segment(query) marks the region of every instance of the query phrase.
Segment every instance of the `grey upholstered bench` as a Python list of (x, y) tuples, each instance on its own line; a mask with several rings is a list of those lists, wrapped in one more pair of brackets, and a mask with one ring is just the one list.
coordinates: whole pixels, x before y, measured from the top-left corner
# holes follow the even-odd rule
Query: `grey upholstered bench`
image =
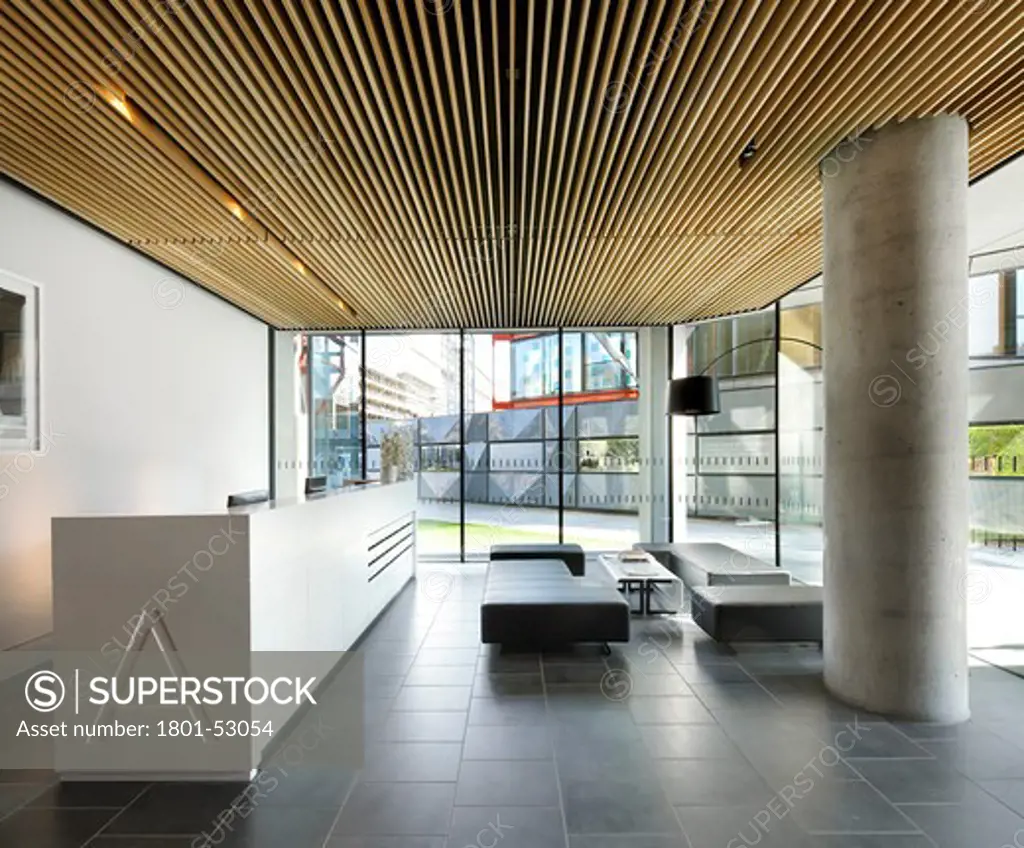
[(628, 600), (620, 594), (614, 583), (573, 576), (563, 561), (557, 559), (505, 560), (498, 559), (489, 564), (481, 610), (481, 638), (483, 643), (523, 650), (536, 650), (578, 643), (628, 642), (630, 637), (630, 608)]
[(585, 575), (585, 557), (582, 547), (576, 544), (539, 543), (541, 544), (515, 544), (493, 545), (490, 550), (490, 560), (551, 560), (556, 559), (562, 561), (573, 575), (580, 576)]
[(688, 588), (713, 585), (735, 586), (750, 585), (791, 585), (791, 573), (737, 549), (718, 543), (641, 543), (633, 546), (651, 554), (664, 566), (681, 578)]
[(823, 642), (823, 587), (802, 585), (757, 585), (735, 586), (720, 585), (692, 587), (692, 613), (694, 622), (718, 642), (754, 641)]

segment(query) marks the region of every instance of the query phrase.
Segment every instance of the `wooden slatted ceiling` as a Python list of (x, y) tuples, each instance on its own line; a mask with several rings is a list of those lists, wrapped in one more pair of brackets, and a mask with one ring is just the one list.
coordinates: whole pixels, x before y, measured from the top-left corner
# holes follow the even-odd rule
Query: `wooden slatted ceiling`
[[(970, 174), (984, 174), (1024, 147), (1024, 0), (390, 0), (260, 0), (11, 0), (0, 7), (0, 167), (5, 173), (280, 328), (506, 328), (679, 322), (761, 307), (818, 272), (821, 264), (821, 159), (839, 144), (842, 158), (869, 143), (871, 128), (918, 116), (957, 111), (972, 123)], [(756, 138), (757, 154), (741, 167), (740, 152)]]

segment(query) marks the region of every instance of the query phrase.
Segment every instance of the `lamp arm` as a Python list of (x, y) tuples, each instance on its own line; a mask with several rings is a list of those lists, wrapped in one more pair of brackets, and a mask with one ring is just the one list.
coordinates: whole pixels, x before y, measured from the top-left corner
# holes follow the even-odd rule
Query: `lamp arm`
[[(697, 376), (702, 376), (708, 372), (711, 368), (724, 358), (733, 352), (739, 349), (756, 344), (775, 341), (775, 339), (770, 337), (765, 337), (744, 342), (732, 347), (713, 359)], [(781, 336), (777, 338), (780, 343), (784, 341), (804, 344), (819, 351), (823, 351), (823, 348), (815, 343), (802, 339), (794, 337)]]

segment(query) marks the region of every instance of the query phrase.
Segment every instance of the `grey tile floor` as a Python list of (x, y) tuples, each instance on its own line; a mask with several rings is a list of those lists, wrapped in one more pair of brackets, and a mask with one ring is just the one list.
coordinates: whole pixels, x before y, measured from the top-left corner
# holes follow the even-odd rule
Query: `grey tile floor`
[(365, 766), (359, 771), (316, 769), (297, 771), (275, 791), (218, 831), (209, 826), (219, 812), (237, 801), (244, 784), (108, 784), (55, 786), (46, 773), (0, 773), (0, 845), (36, 848), (211, 848), (215, 845), (272, 848), (699, 848), (807, 848), (1024, 848), (1024, 680), (987, 666), (971, 670), (973, 720), (959, 727), (889, 722), (838, 703), (822, 691), (820, 651), (811, 646), (718, 646), (683, 619), (635, 620), (634, 639), (605, 658), (596, 647), (541, 655), (507, 655), (479, 643), (479, 605), (484, 579), (478, 574), (454, 578), (444, 599), (430, 598), (412, 583), (360, 644), (365, 676)]

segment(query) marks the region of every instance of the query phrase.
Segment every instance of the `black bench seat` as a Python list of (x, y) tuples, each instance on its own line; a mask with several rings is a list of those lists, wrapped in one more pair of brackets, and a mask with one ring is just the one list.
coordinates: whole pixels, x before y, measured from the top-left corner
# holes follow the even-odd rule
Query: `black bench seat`
[(490, 562), (481, 609), (481, 636), (484, 643), (524, 650), (536, 650), (578, 643), (627, 642), (630, 637), (630, 609), (628, 601), (612, 582), (573, 576), (561, 559), (499, 560)]

